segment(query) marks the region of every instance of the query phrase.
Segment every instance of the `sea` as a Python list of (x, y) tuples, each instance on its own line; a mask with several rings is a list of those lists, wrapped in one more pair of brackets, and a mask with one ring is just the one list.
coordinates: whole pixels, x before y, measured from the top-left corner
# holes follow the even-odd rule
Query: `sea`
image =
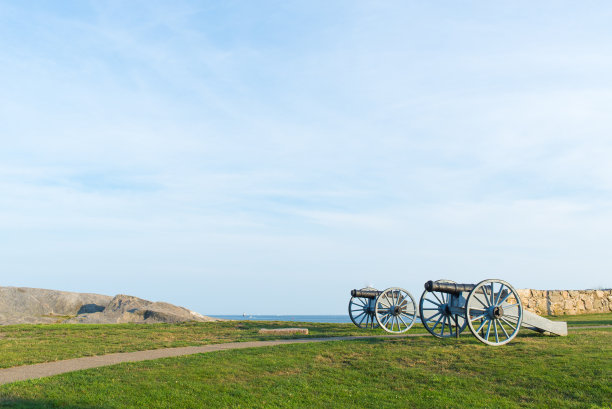
[(348, 315), (250, 315), (247, 314), (243, 315), (208, 315), (215, 318), (235, 320), (271, 321), (307, 322), (326, 323), (352, 323)]

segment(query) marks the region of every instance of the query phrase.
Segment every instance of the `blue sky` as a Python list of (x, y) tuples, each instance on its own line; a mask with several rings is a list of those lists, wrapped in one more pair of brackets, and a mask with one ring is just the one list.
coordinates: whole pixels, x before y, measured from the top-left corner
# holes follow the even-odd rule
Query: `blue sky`
[(612, 192), (612, 6), (607, 2), (373, 2), (198, 2), (114, 1), (34, 2), (0, 1), (0, 272), (2, 284), (110, 294), (125, 293), (184, 305), (204, 314), (343, 314), (352, 288), (402, 286), (419, 298), (425, 280), (442, 278), (473, 283), (486, 278), (503, 278), (518, 288), (590, 288), (611, 286)]

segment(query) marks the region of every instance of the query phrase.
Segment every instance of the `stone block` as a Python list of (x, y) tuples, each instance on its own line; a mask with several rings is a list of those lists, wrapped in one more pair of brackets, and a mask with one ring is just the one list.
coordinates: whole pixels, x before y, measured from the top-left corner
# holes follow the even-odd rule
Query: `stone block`
[(562, 315), (563, 313), (563, 308), (559, 305), (552, 305), (550, 309), (552, 315)]
[(563, 301), (564, 299), (562, 295), (558, 294), (550, 294), (548, 298), (550, 301), (554, 303)]
[(518, 289), (517, 292), (519, 296), (521, 299), (531, 297), (532, 294), (532, 290), (530, 289)]
[(309, 332), (307, 328), (283, 328), (269, 329), (263, 328), (258, 331), (259, 334), (268, 335), (288, 335), (297, 334), (308, 335)]

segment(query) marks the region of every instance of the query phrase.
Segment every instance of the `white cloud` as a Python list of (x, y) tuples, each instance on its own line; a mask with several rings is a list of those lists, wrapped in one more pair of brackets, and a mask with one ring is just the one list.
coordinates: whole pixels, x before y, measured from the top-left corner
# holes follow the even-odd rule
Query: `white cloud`
[[(542, 30), (535, 19), (516, 21), (501, 14), (474, 21), (474, 17), (425, 6), (383, 6), (343, 5), (332, 9), (303, 6), (299, 13), (287, 5), (268, 17), (265, 7), (255, 13), (215, 8), (202, 10), (188, 2), (180, 6), (148, 5), (95, 8), (87, 19), (51, 9), (32, 13), (17, 7), (6, 17), (15, 21), (32, 14), (26, 37), (4, 31), (0, 56), (5, 98), (0, 104), (0, 227), (11, 233), (0, 251), (15, 285), (68, 285), (77, 276), (80, 290), (163, 295), (165, 273), (181, 278), (168, 287), (177, 294), (185, 290), (182, 281), (219, 288), (231, 285), (246, 296), (248, 288), (266, 289), (296, 309), (276, 311), (262, 300), (260, 312), (310, 312), (311, 298), (286, 290), (298, 288), (326, 299), (315, 312), (342, 312), (349, 287), (368, 283), (406, 286), (416, 294), (426, 279), (478, 280), (493, 272), (520, 286), (545, 286), (552, 281), (565, 288), (604, 285), (609, 273), (605, 244), (610, 242), (611, 126), (612, 91), (606, 77), (611, 60), (597, 53), (597, 46), (610, 40), (594, 28), (568, 45)], [(211, 295), (209, 305), (195, 290), (185, 302), (204, 313), (240, 312), (250, 306), (241, 304), (236, 311), (223, 310), (221, 296)], [(114, 278), (105, 284), (81, 276), (84, 271)], [(123, 274), (134, 274), (123, 289), (112, 282)], [(150, 277), (151, 284), (142, 290), (140, 276)], [(586, 11), (579, 21), (597, 18)], [(570, 17), (557, 16), (561, 28)], [(506, 37), (520, 26), (523, 34)], [(537, 35), (538, 41), (525, 45), (526, 39)]]

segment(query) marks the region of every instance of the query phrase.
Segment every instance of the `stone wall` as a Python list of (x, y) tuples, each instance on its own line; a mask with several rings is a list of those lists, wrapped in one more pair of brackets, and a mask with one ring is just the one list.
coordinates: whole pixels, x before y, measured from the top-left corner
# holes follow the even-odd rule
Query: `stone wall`
[(571, 315), (595, 313), (603, 313), (612, 312), (612, 290), (547, 290), (519, 289), (518, 292), (524, 308), (540, 315)]

